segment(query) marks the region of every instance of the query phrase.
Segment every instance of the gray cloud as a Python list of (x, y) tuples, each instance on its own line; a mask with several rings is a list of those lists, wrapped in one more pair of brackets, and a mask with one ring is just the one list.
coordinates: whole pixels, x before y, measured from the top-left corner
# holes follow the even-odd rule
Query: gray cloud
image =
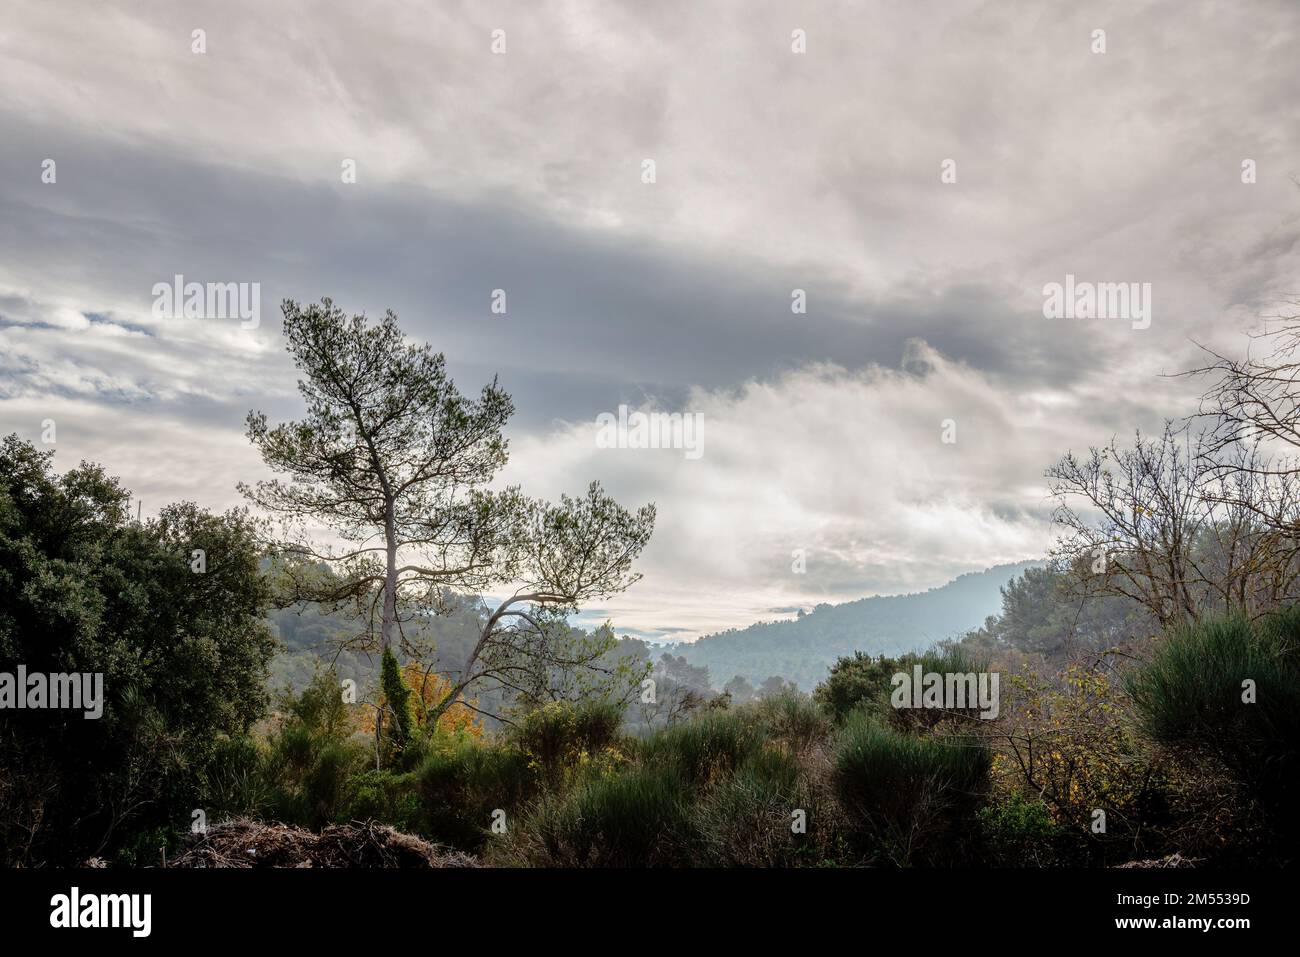
[[(278, 300), (331, 297), (350, 311), (396, 310), (406, 330), (444, 350), (463, 389), (498, 374), (517, 399), (512, 476), (550, 493), (600, 476), (628, 500), (657, 500), (662, 519), (641, 587), (608, 610), (641, 634), (742, 623), (775, 607), (928, 585), (991, 562), (1036, 557), (1046, 529), (1040, 472), (1058, 453), (1190, 411), (1196, 383), (1161, 376), (1192, 364), (1197, 341), (1232, 349), (1300, 264), (1295, 50), (1300, 14), (1294, 4), (1156, 3), (1053, 9), (987, 3), (799, 6), (783, 3), (441, 4), (434, 8), (391, 0), (306, 14), (296, 5), (245, 0), (177, 6), (145, 0), (123, 9), (73, 0), (15, 11), (0, 47), (0, 427), (34, 435), (47, 415), (60, 420), (60, 458), (101, 457), (152, 500), (186, 497), (221, 506), (259, 466), (241, 435), (246, 410), (295, 415), (294, 373), (278, 339)], [(706, 411), (709, 452), (694, 471), (662, 458), (593, 456), (589, 423), (620, 405)], [(1156, 317), (1147, 331), (1112, 321), (1044, 320), (1041, 287), (1070, 273), (1084, 280), (1152, 282)], [(189, 280), (261, 283), (262, 328), (151, 317), (152, 286), (180, 272)], [(938, 420), (958, 417), (962, 464), (935, 457)], [(802, 541), (819, 554), (817, 580), (791, 580), (787, 555)], [(492, 57), (487, 36), (506, 28), (510, 53)], [(808, 30), (808, 55), (788, 52), (792, 28)], [(1088, 52), (1093, 28), (1108, 30), (1108, 53)], [(207, 30), (208, 53), (190, 53), (190, 30)], [(639, 182), (641, 159), (657, 160), (657, 184)], [(508, 294), (508, 316), (488, 312), (495, 288)], [(339, 182), (342, 159), (357, 160), (358, 183)], [(808, 314), (790, 313), (792, 289), (807, 291)], [(1240, 163), (1256, 159), (1260, 181), (1241, 184)], [(943, 159), (957, 161), (957, 184), (938, 181)], [(57, 184), (40, 182), (43, 159), (58, 161)]]

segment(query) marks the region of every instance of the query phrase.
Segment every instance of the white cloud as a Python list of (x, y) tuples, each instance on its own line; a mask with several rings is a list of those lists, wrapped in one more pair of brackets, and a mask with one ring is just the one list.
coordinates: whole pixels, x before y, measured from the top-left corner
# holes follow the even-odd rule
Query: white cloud
[[(694, 391), (683, 410), (704, 414), (704, 455), (693, 462), (677, 450), (597, 448), (595, 422), (566, 423), (549, 434), (516, 438), (505, 481), (520, 482), (527, 492), (549, 496), (578, 491), (594, 476), (629, 506), (653, 497), (659, 507), (658, 528), (644, 558), (645, 580), (629, 597), (609, 602), (619, 624), (645, 630), (685, 623), (680, 605), (655, 601), (666, 594), (691, 609), (691, 625), (760, 618), (772, 607), (928, 588), (966, 571), (1043, 555), (1051, 537), (1043, 469), (1089, 431), (1087, 406), (1064, 406), (1058, 397), (1012, 396), (981, 372), (947, 360), (923, 343), (913, 343), (903, 369), (870, 368), (856, 371), (825, 365), (803, 368), (767, 382), (753, 381), (735, 391)], [(806, 551), (807, 574), (791, 572), (794, 549)], [(942, 442), (946, 419), (956, 420), (956, 443)]]

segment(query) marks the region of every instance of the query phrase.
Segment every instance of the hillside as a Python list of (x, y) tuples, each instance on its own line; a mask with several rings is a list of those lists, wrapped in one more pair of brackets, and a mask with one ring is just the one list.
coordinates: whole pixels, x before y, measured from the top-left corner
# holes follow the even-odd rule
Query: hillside
[(794, 681), (806, 692), (820, 682), (837, 658), (859, 651), (875, 654), (894, 654), (923, 649), (940, 640), (953, 637), (983, 625), (986, 618), (1001, 611), (1001, 587), (1040, 561), (995, 566), (984, 571), (965, 574), (942, 586), (915, 594), (871, 597), (834, 605), (824, 604), (798, 619), (756, 624), (703, 637), (694, 643), (675, 645), (671, 650), (695, 666), (708, 666), (711, 685), (719, 688), (737, 674), (755, 684), (775, 674)]

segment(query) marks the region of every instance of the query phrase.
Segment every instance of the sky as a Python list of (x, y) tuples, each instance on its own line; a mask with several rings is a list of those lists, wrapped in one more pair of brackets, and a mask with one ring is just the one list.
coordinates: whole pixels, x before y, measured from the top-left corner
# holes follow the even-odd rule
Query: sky
[[(53, 420), (56, 467), (98, 460), (141, 499), (146, 514), (179, 499), (220, 510), (240, 503), (235, 484), (268, 474), (243, 433), (250, 408), (281, 422), (302, 412), (279, 327), (279, 302), (330, 297), (348, 312), (379, 316), (391, 308), (408, 334), (443, 350), (459, 387), (472, 394), (495, 375), (516, 400), (505, 482), (551, 499), (597, 479), (626, 506), (657, 503), (657, 527), (631, 591), (587, 610), (625, 634), (680, 640), (827, 602), (921, 590), (994, 564), (1042, 557), (1054, 539), (1044, 470), (1064, 454), (1195, 412), (1200, 383), (1175, 374), (1197, 364), (1204, 346), (1238, 354), (1279, 298), (1300, 288), (1299, 5), (1293, 2), (610, 2), (326, 2), (0, 1), (0, 429), (40, 443)], [(597, 417), (620, 409), (701, 415), (702, 451), (599, 447)], [(1047, 318), (1044, 288), (1067, 278), (1150, 288), (1149, 326), (1129, 317)], [(261, 320), (156, 316), (154, 286), (184, 281), (258, 284)]]

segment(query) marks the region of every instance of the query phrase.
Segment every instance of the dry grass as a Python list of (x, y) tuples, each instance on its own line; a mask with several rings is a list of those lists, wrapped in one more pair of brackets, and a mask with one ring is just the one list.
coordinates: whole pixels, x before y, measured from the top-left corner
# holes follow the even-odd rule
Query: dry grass
[(279, 824), (238, 819), (210, 827), (205, 834), (192, 836), (187, 851), (167, 863), (168, 867), (193, 868), (434, 868), (479, 866), (476, 858), (466, 854), (441, 848), (373, 821), (327, 826), (319, 833)]

